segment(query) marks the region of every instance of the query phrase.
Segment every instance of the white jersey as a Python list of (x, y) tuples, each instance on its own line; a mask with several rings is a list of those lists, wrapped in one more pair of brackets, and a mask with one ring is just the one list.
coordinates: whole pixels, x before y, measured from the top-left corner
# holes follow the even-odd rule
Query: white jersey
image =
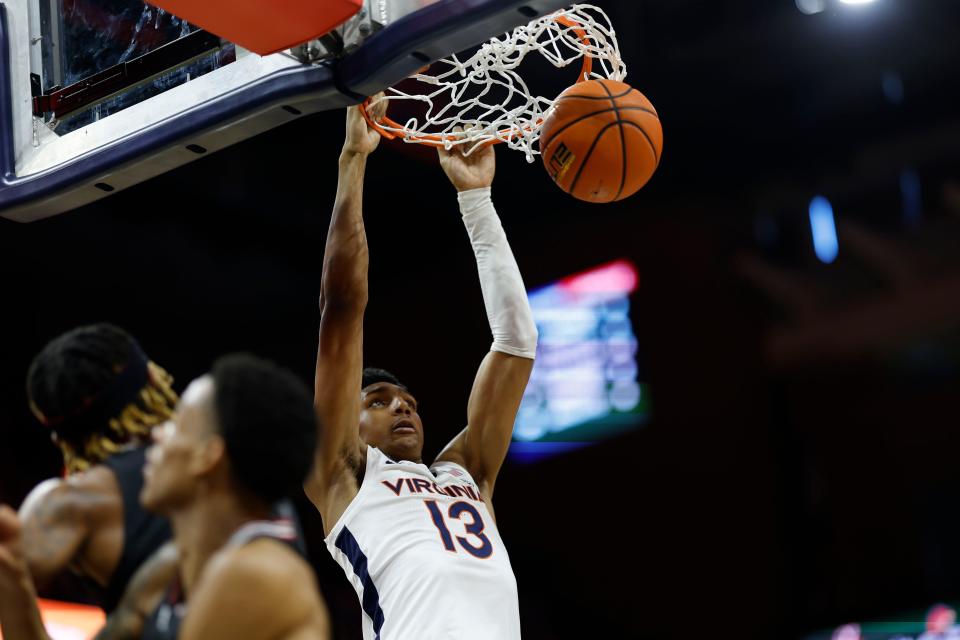
[(509, 557), (492, 518), (471, 475), (461, 466), (450, 462), (438, 462), (431, 467), (413, 462), (394, 462), (376, 448), (368, 447), (366, 470), (360, 490), (326, 538), (327, 547), (357, 591), (363, 610), (364, 640), (516, 640), (520, 638), (518, 592)]

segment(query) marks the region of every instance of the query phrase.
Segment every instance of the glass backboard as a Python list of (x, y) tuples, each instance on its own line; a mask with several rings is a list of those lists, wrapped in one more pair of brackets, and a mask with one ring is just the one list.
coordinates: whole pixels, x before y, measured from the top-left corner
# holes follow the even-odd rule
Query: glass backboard
[[(25, 223), (79, 207), (308, 113), (348, 106), (400, 81), (425, 64), (470, 47), (565, 5), (562, 0), (364, 0), (361, 10), (336, 29), (285, 51), (261, 56), (216, 34), (217, 24), (205, 18), (204, 30), (182, 17), (136, 0), (8, 0), (0, 3), (0, 216)], [(228, 12), (233, 3), (224, 0), (219, 4)], [(280, 12), (288, 3), (270, 4)]]

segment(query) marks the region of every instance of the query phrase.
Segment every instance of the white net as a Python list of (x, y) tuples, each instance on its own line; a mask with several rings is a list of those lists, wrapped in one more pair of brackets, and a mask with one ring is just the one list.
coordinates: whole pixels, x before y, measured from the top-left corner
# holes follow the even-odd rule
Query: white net
[(498, 141), (524, 153), (530, 163), (539, 152), (534, 148), (539, 138), (542, 125), (553, 104), (554, 99), (533, 95), (517, 69), (528, 54), (536, 51), (558, 69), (578, 62), (584, 66), (577, 81), (603, 78), (621, 81), (626, 77), (626, 67), (621, 58), (615, 32), (607, 15), (598, 6), (579, 4), (566, 9), (544, 16), (484, 44), (469, 58), (462, 60), (455, 55), (432, 64), (429, 73), (417, 73), (400, 89), (388, 89), (383, 96), (368, 104), (367, 109), (382, 101), (416, 103), (417, 114), (401, 123), (385, 118), (376, 123), (384, 135), (401, 137), (405, 142), (447, 147), (464, 145), (467, 155), (484, 144)]

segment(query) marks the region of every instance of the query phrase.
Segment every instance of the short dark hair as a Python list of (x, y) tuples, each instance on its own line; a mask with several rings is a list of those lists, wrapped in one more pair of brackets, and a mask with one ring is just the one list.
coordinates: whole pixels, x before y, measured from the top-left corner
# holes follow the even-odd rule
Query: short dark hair
[(284, 497), (292, 496), (301, 486), (312, 466), (317, 438), (317, 420), (312, 398), (307, 388), (294, 374), (267, 361), (247, 354), (235, 354), (220, 358), (215, 362), (212, 372), (218, 426), (225, 443), (234, 477), (241, 487), (270, 504)]
[(388, 371), (383, 369), (371, 367), (368, 367), (363, 370), (362, 377), (362, 382), (361, 389), (365, 388), (376, 383), (385, 382), (395, 385), (407, 390), (406, 385), (402, 384), (396, 376)]
[(148, 360), (137, 342), (129, 333), (111, 324), (100, 323), (72, 329), (49, 342), (32, 361), (27, 374), (27, 394), (43, 425), (57, 433), (57, 442), (63, 452), (68, 472), (80, 471), (104, 460), (129, 441), (149, 436), (150, 429), (171, 417), (178, 399), (171, 386), (173, 380), (163, 369)]

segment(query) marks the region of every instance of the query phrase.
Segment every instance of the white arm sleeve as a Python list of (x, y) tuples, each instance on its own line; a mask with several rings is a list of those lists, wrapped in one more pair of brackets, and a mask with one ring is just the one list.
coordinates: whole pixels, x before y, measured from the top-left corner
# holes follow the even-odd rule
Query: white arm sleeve
[(490, 327), (494, 338), (491, 350), (531, 359), (535, 357), (538, 334), (520, 272), (491, 199), (491, 188), (483, 188), (458, 193), (458, 198), (462, 217), (475, 253), (483, 297)]

